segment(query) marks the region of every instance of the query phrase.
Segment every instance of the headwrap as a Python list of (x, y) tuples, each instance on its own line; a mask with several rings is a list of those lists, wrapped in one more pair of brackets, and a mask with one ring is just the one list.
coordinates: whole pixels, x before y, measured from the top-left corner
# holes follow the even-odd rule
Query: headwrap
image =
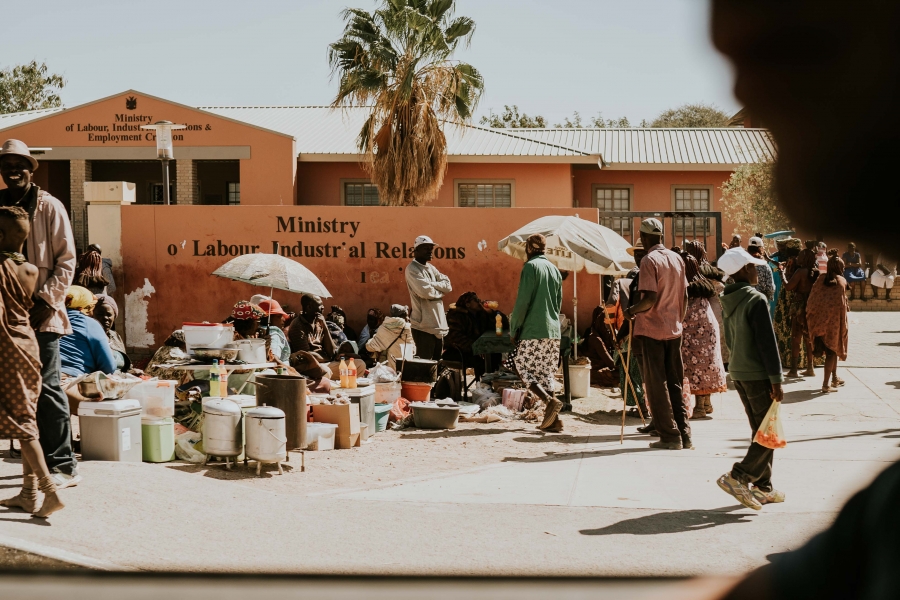
[(684, 251), (681, 255), (685, 265), (685, 276), (689, 284), (703, 277), (700, 272), (700, 265), (693, 255), (692, 255)]
[(231, 314), (232, 318), (236, 320), (258, 320), (264, 317), (265, 313), (258, 307), (245, 300), (241, 300), (235, 304)]
[(66, 293), (65, 306), (70, 309), (77, 310), (85, 314), (90, 314), (96, 302), (94, 295), (86, 288), (79, 286), (70, 286)]
[(701, 266), (708, 263), (707, 254), (704, 246), (702, 242), (695, 240), (693, 241), (689, 240), (684, 242), (684, 248), (685, 252), (692, 256), (697, 262)]
[(409, 313), (409, 309), (406, 305), (392, 304), (390, 311), (390, 316), (393, 317), (407, 318)]
[(546, 237), (540, 234), (533, 234), (527, 238), (525, 245), (526, 253), (531, 254), (544, 252), (546, 247)]
[(478, 300), (477, 293), (473, 291), (468, 291), (460, 296), (456, 302), (456, 307), (461, 309), (465, 309), (468, 302), (472, 300)]
[(119, 311), (116, 301), (110, 296), (105, 294), (96, 294), (97, 303), (94, 310), (101, 304), (105, 305), (109, 307), (113, 314), (113, 320), (117, 319)]

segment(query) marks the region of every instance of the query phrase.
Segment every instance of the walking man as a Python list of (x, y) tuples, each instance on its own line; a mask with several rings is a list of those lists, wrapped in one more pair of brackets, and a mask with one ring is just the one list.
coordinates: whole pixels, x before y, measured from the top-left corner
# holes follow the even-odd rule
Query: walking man
[(32, 182), (33, 173), (38, 167), (38, 161), (31, 155), (27, 145), (18, 140), (9, 139), (0, 148), (0, 177), (8, 188), (0, 191), (0, 206), (18, 206), (29, 214), (32, 229), (22, 249), (26, 259), (39, 269), (30, 317), (31, 326), (35, 329), (40, 355), (42, 385), (36, 415), (40, 441), (51, 476), (58, 489), (77, 485), (81, 480), (71, 442), (71, 425), (68, 400), (60, 384), (59, 337), (73, 333), (65, 309), (66, 290), (72, 284), (76, 263), (74, 240), (68, 216), (62, 203)]
[(543, 235), (535, 234), (526, 239), (526, 254), (528, 259), (521, 272), (516, 301), (510, 320), (510, 340), (516, 345), (515, 366), (521, 379), (529, 386), (529, 390), (543, 400), (546, 404), (543, 422), (538, 428), (550, 432), (561, 432), (564, 427), (558, 415), (563, 405), (555, 396), (553, 391), (554, 375), (559, 365), (561, 329), (559, 319), (562, 300), (562, 276), (558, 268), (545, 258), (546, 241)]
[(414, 248), (414, 260), (406, 267), (405, 276), (411, 300), (410, 321), (418, 358), (439, 361), (443, 351), (443, 339), (449, 331), (442, 299), (445, 294), (452, 292), (452, 287), (449, 278), (431, 264), (435, 244), (429, 236), (420, 236), (415, 239)]
[(642, 293), (641, 299), (624, 311), (624, 317), (634, 320), (634, 345), (639, 350), (642, 362), (641, 368), (654, 427), (660, 436), (660, 441), (650, 443), (651, 448), (675, 450), (692, 448), (689, 416), (682, 397), (684, 370), (681, 351), (683, 324), (687, 303), (687, 285), (684, 263), (680, 256), (662, 246), (663, 226), (657, 218), (647, 218), (640, 225), (640, 239), (648, 254), (641, 260), (638, 291)]
[[(728, 369), (749, 419), (753, 438), (773, 401), (781, 401), (783, 397), (782, 387), (783, 377), (780, 355), (771, 320), (766, 297), (754, 287), (758, 281), (757, 265), (765, 265), (765, 260), (753, 257), (741, 248), (726, 251), (718, 261), (719, 267), (736, 282), (727, 286), (721, 299), (723, 311), (726, 340), (731, 356)], [(743, 460), (735, 464), (731, 472), (719, 477), (717, 485), (749, 509), (760, 510), (765, 503), (784, 502), (784, 494), (773, 489), (771, 480), (774, 451), (753, 441)]]

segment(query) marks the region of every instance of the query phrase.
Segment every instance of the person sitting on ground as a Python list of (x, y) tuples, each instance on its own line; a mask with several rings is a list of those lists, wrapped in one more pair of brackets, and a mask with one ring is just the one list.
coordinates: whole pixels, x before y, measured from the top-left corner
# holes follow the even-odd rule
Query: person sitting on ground
[(340, 325), (343, 334), (347, 340), (354, 341), (358, 339), (359, 335), (347, 322), (348, 318), (346, 312), (339, 305), (332, 305), (330, 313), (326, 317), (326, 321), (330, 321)]
[(258, 307), (245, 300), (241, 300), (234, 305), (230, 318), (234, 328), (234, 340), (257, 339), (260, 321), (266, 314)]
[[(758, 278), (757, 266), (765, 265), (765, 260), (754, 257), (742, 249), (730, 249), (719, 258), (718, 266), (734, 279), (734, 283), (727, 286), (721, 300), (723, 308), (726, 339), (730, 352), (729, 372), (749, 419), (753, 438), (774, 401), (781, 402), (783, 398), (782, 383), (784, 379), (779, 352), (766, 298), (754, 288)], [(731, 472), (721, 475), (716, 484), (744, 506), (759, 511), (763, 504), (784, 502), (784, 494), (774, 489), (771, 480), (774, 451), (753, 441), (743, 460), (735, 464)]]
[(845, 382), (836, 375), (837, 360), (845, 361), (847, 357), (848, 341), (848, 319), (849, 303), (846, 296), (847, 281), (841, 276), (845, 268), (844, 262), (839, 258), (831, 257), (828, 263), (828, 270), (824, 276), (820, 276), (814, 284), (807, 303), (807, 320), (810, 338), (814, 340), (814, 356), (825, 356), (824, 375), (822, 393), (836, 392), (838, 387), (843, 386)]
[(308, 380), (307, 387), (307, 391), (311, 393), (330, 393), (331, 389), (331, 374), (327, 368), (320, 364), (316, 355), (310, 352), (304, 351), (298, 351), (291, 354), (289, 361), (292, 368), (302, 376)]
[(278, 302), (273, 299), (264, 299), (259, 302), (257, 307), (266, 315), (260, 319), (260, 331), (267, 336), (269, 347), (276, 358), (285, 363), (289, 361), (291, 350), (286, 336), (283, 330), (284, 319), (287, 315)]
[(113, 374), (116, 370), (116, 362), (109, 344), (109, 339), (101, 325), (91, 317), (96, 300), (90, 291), (80, 286), (71, 286), (67, 291), (65, 303), (68, 317), (72, 325), (73, 333), (59, 338), (62, 373), (70, 377), (75, 377), (99, 371), (106, 374)]
[(448, 332), (444, 339), (444, 350), (442, 359), (452, 361), (463, 361), (467, 367), (473, 367), (478, 378), (491, 369), (493, 363), (499, 364), (499, 357), (476, 357), (472, 349), (473, 343), (483, 334), (488, 331), (494, 331), (496, 327), (496, 315), (500, 315), (503, 329), (508, 331), (509, 321), (506, 315), (499, 311), (487, 308), (474, 291), (470, 291), (461, 295), (447, 313)]
[(324, 307), (319, 296), (305, 295), (301, 299), (301, 313), (291, 322), (287, 333), (292, 353), (303, 351), (315, 354), (319, 363), (328, 361), (334, 356), (337, 347), (333, 340), (323, 315)]
[(94, 294), (107, 294), (110, 280), (105, 277), (103, 271), (103, 262), (100, 252), (92, 247), (80, 257), (75, 273), (73, 284), (87, 289)]
[[(23, 479), (22, 488), (16, 496), (0, 501), (0, 505), (10, 508), (19, 508), (43, 519), (65, 507), (57, 493), (57, 487), (51, 476), (40, 444), (36, 417), (38, 400), (41, 388), (41, 363), (37, 338), (29, 320), (29, 311), (33, 305), (32, 297), (38, 280), (38, 268), (27, 262), (21, 250), (31, 230), (29, 215), (24, 209), (17, 207), (1, 207), (0, 212), (0, 318), (0, 353), (3, 357), (0, 367), (0, 378), (4, 390), (0, 397), (0, 437), (7, 439), (19, 439), (21, 444)], [(45, 494), (43, 504), (38, 504), (38, 489)]]
[(412, 347), (411, 353), (415, 354), (415, 345), (409, 321), (409, 310), (406, 306), (395, 304), (391, 306), (390, 317), (385, 318), (377, 330), (374, 337), (368, 341), (366, 347), (373, 355), (378, 362), (386, 362), (391, 369), (396, 369), (396, 359), (403, 356), (401, 344), (405, 344)]
[(127, 355), (126, 345), (115, 329), (115, 322), (119, 312), (117, 304), (113, 298), (104, 294), (100, 294), (96, 296), (97, 302), (92, 311), (92, 316), (100, 323), (108, 337), (109, 345), (114, 357), (117, 370), (125, 372), (130, 371), (132, 367), (132, 363), (130, 359)]
[(385, 319), (383, 312), (377, 308), (371, 308), (367, 313), (366, 324), (360, 333), (357, 342), (360, 355), (366, 363), (369, 368), (373, 367), (376, 361), (366, 346), (369, 340), (373, 338), (378, 328)]
[[(619, 386), (619, 371), (614, 358), (615, 346), (610, 328), (611, 326), (607, 321), (607, 312), (603, 306), (596, 306), (592, 314), (591, 324), (584, 332), (583, 341), (579, 346), (579, 355), (589, 359), (591, 368), (590, 375), (590, 385), (595, 387), (612, 388)], [(630, 394), (629, 399), (634, 400)]]
[(159, 365), (169, 364), (173, 362), (184, 361), (189, 359), (186, 349), (185, 339), (183, 330), (174, 330), (162, 346), (158, 348), (150, 360), (145, 370), (146, 375), (164, 380), (172, 380), (186, 383), (190, 378), (190, 371), (168, 368), (163, 368)]
[(891, 291), (895, 281), (897, 266), (896, 261), (888, 259), (887, 255), (879, 255), (876, 262), (876, 267), (872, 271), (870, 278), (870, 282), (873, 292), (873, 299), (878, 299), (878, 288), (885, 288), (885, 298), (887, 302), (891, 302)]

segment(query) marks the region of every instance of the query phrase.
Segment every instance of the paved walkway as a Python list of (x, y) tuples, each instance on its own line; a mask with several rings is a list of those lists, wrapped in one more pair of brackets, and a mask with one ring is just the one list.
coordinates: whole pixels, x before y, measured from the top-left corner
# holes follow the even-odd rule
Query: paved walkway
[[(619, 444), (617, 425), (590, 425), (588, 436), (535, 436), (531, 425), (515, 429), (510, 442), (500, 442), (509, 431), (483, 426), (465, 433), (498, 437), (498, 443), (527, 444), (528, 452), (506, 452), (506, 457), (475, 468), (458, 468), (467, 451), (462, 436), (446, 436), (459, 444), (448, 445), (446, 467), (422, 478), (378, 483), (375, 471), (356, 489), (335, 489), (334, 485), (299, 493), (289, 486), (301, 472), (257, 486), (257, 479), (222, 479), (183, 465), (83, 463), (84, 484), (65, 493), (70, 506), (47, 524), (17, 512), (0, 512), (0, 545), (100, 568), (289, 571), (315, 573), (677, 575), (739, 573), (765, 563), (769, 556), (798, 546), (828, 524), (844, 501), (900, 455), (900, 314), (852, 313), (850, 365), (840, 370), (847, 384), (839, 393), (822, 396), (820, 377), (789, 382), (784, 407), (788, 447), (776, 453), (773, 482), (787, 494), (787, 502), (757, 512), (742, 508), (714, 485), (745, 451), (750, 433), (735, 391), (714, 396), (714, 419), (693, 424), (696, 451), (667, 452), (648, 450), (649, 437), (635, 435), (630, 426), (624, 444)], [(18, 463), (0, 462), (0, 488), (11, 491), (18, 484)], [(408, 444), (424, 444), (441, 438), (409, 437)], [(578, 413), (564, 417), (569, 423), (591, 417)], [(361, 458), (359, 470), (372, 467)]]

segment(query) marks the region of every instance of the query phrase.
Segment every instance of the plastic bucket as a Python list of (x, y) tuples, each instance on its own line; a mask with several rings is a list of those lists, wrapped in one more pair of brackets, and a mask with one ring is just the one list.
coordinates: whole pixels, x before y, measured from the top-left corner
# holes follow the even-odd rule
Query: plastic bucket
[(588, 398), (590, 391), (590, 382), (591, 364), (585, 365), (569, 365), (569, 373), (571, 394), (573, 398)]
[(393, 405), (392, 403), (377, 403), (374, 408), (375, 412), (375, 432), (381, 432), (386, 430), (389, 419), (390, 411)]
[(329, 423), (307, 423), (307, 444), (306, 449), (313, 451), (333, 450), (335, 446), (335, 442), (337, 425)]
[(430, 398), (432, 385), (427, 383), (402, 382), (402, 397), (412, 402), (427, 402)]
[(152, 420), (142, 419), (141, 429), (142, 445), (142, 460), (146, 462), (160, 463), (173, 461), (175, 457), (174, 421), (170, 418), (159, 420)]
[(378, 404), (384, 403), (389, 404), (394, 404), (401, 396), (401, 392), (402, 386), (400, 382), (392, 382), (388, 383), (375, 383), (375, 403)]

